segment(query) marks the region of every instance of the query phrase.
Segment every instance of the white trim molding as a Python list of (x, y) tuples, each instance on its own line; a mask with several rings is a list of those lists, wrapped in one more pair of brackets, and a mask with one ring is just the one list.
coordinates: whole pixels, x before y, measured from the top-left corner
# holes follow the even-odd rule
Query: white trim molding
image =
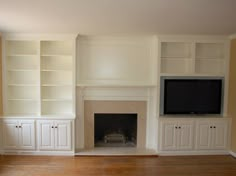
[(226, 150), (216, 150), (212, 151), (210, 150), (207, 150), (203, 151), (163, 151), (156, 153), (160, 156), (180, 156), (195, 155), (227, 155), (230, 153)]
[(228, 37), (231, 39), (236, 39), (236, 33), (231, 35)]
[(230, 151), (229, 154), (233, 156), (235, 159), (236, 157), (236, 153), (232, 151)]

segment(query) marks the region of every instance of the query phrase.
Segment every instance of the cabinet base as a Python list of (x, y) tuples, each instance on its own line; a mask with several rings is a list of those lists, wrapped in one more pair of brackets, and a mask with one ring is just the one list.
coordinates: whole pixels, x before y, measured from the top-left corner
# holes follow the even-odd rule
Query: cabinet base
[(232, 155), (235, 159), (236, 157), (236, 153), (232, 151), (229, 152), (231, 156)]
[(75, 154), (75, 152), (73, 151), (17, 151), (13, 150), (15, 151), (11, 150), (4, 150), (0, 151), (0, 153), (3, 155), (33, 155), (38, 156), (36, 155), (41, 156), (74, 156)]
[(213, 151), (159, 151), (157, 154), (160, 156), (180, 156), (195, 155), (227, 155), (232, 154), (227, 150), (215, 150)]

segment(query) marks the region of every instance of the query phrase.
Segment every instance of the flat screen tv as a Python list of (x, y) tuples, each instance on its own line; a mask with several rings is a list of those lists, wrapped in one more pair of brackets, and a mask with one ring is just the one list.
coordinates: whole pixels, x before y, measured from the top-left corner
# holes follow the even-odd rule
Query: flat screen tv
[(175, 79), (177, 78), (166, 78), (162, 80), (162, 92), (161, 90), (162, 98), (162, 114), (221, 114), (222, 110), (223, 78), (213, 78), (205, 79), (198, 78), (200, 79), (192, 78), (194, 79), (184, 78), (186, 79), (181, 78)]

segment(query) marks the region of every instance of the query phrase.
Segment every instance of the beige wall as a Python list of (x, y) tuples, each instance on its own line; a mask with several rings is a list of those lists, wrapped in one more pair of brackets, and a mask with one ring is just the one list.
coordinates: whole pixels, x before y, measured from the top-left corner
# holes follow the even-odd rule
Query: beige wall
[(232, 148), (231, 146), (232, 151), (236, 152), (236, 39), (235, 39), (231, 41), (231, 50), (230, 55), (231, 53), (230, 60), (230, 65), (229, 82), (229, 97), (228, 108), (228, 112), (229, 116), (233, 118), (232, 123)]
[(2, 46), (1, 33), (0, 36), (0, 115), (4, 114), (3, 113), (2, 97)]

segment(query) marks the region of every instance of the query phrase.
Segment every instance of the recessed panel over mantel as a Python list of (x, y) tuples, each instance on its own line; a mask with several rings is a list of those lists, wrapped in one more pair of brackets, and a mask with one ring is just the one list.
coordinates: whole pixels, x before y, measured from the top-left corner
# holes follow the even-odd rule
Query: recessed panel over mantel
[(156, 44), (156, 38), (152, 36), (118, 36), (114, 37), (100, 36), (79, 36), (77, 42), (78, 43), (77, 50), (77, 84), (113, 84), (126, 85), (130, 84), (137, 85), (150, 85), (155, 84), (156, 80), (157, 57), (156, 52), (157, 49)]

